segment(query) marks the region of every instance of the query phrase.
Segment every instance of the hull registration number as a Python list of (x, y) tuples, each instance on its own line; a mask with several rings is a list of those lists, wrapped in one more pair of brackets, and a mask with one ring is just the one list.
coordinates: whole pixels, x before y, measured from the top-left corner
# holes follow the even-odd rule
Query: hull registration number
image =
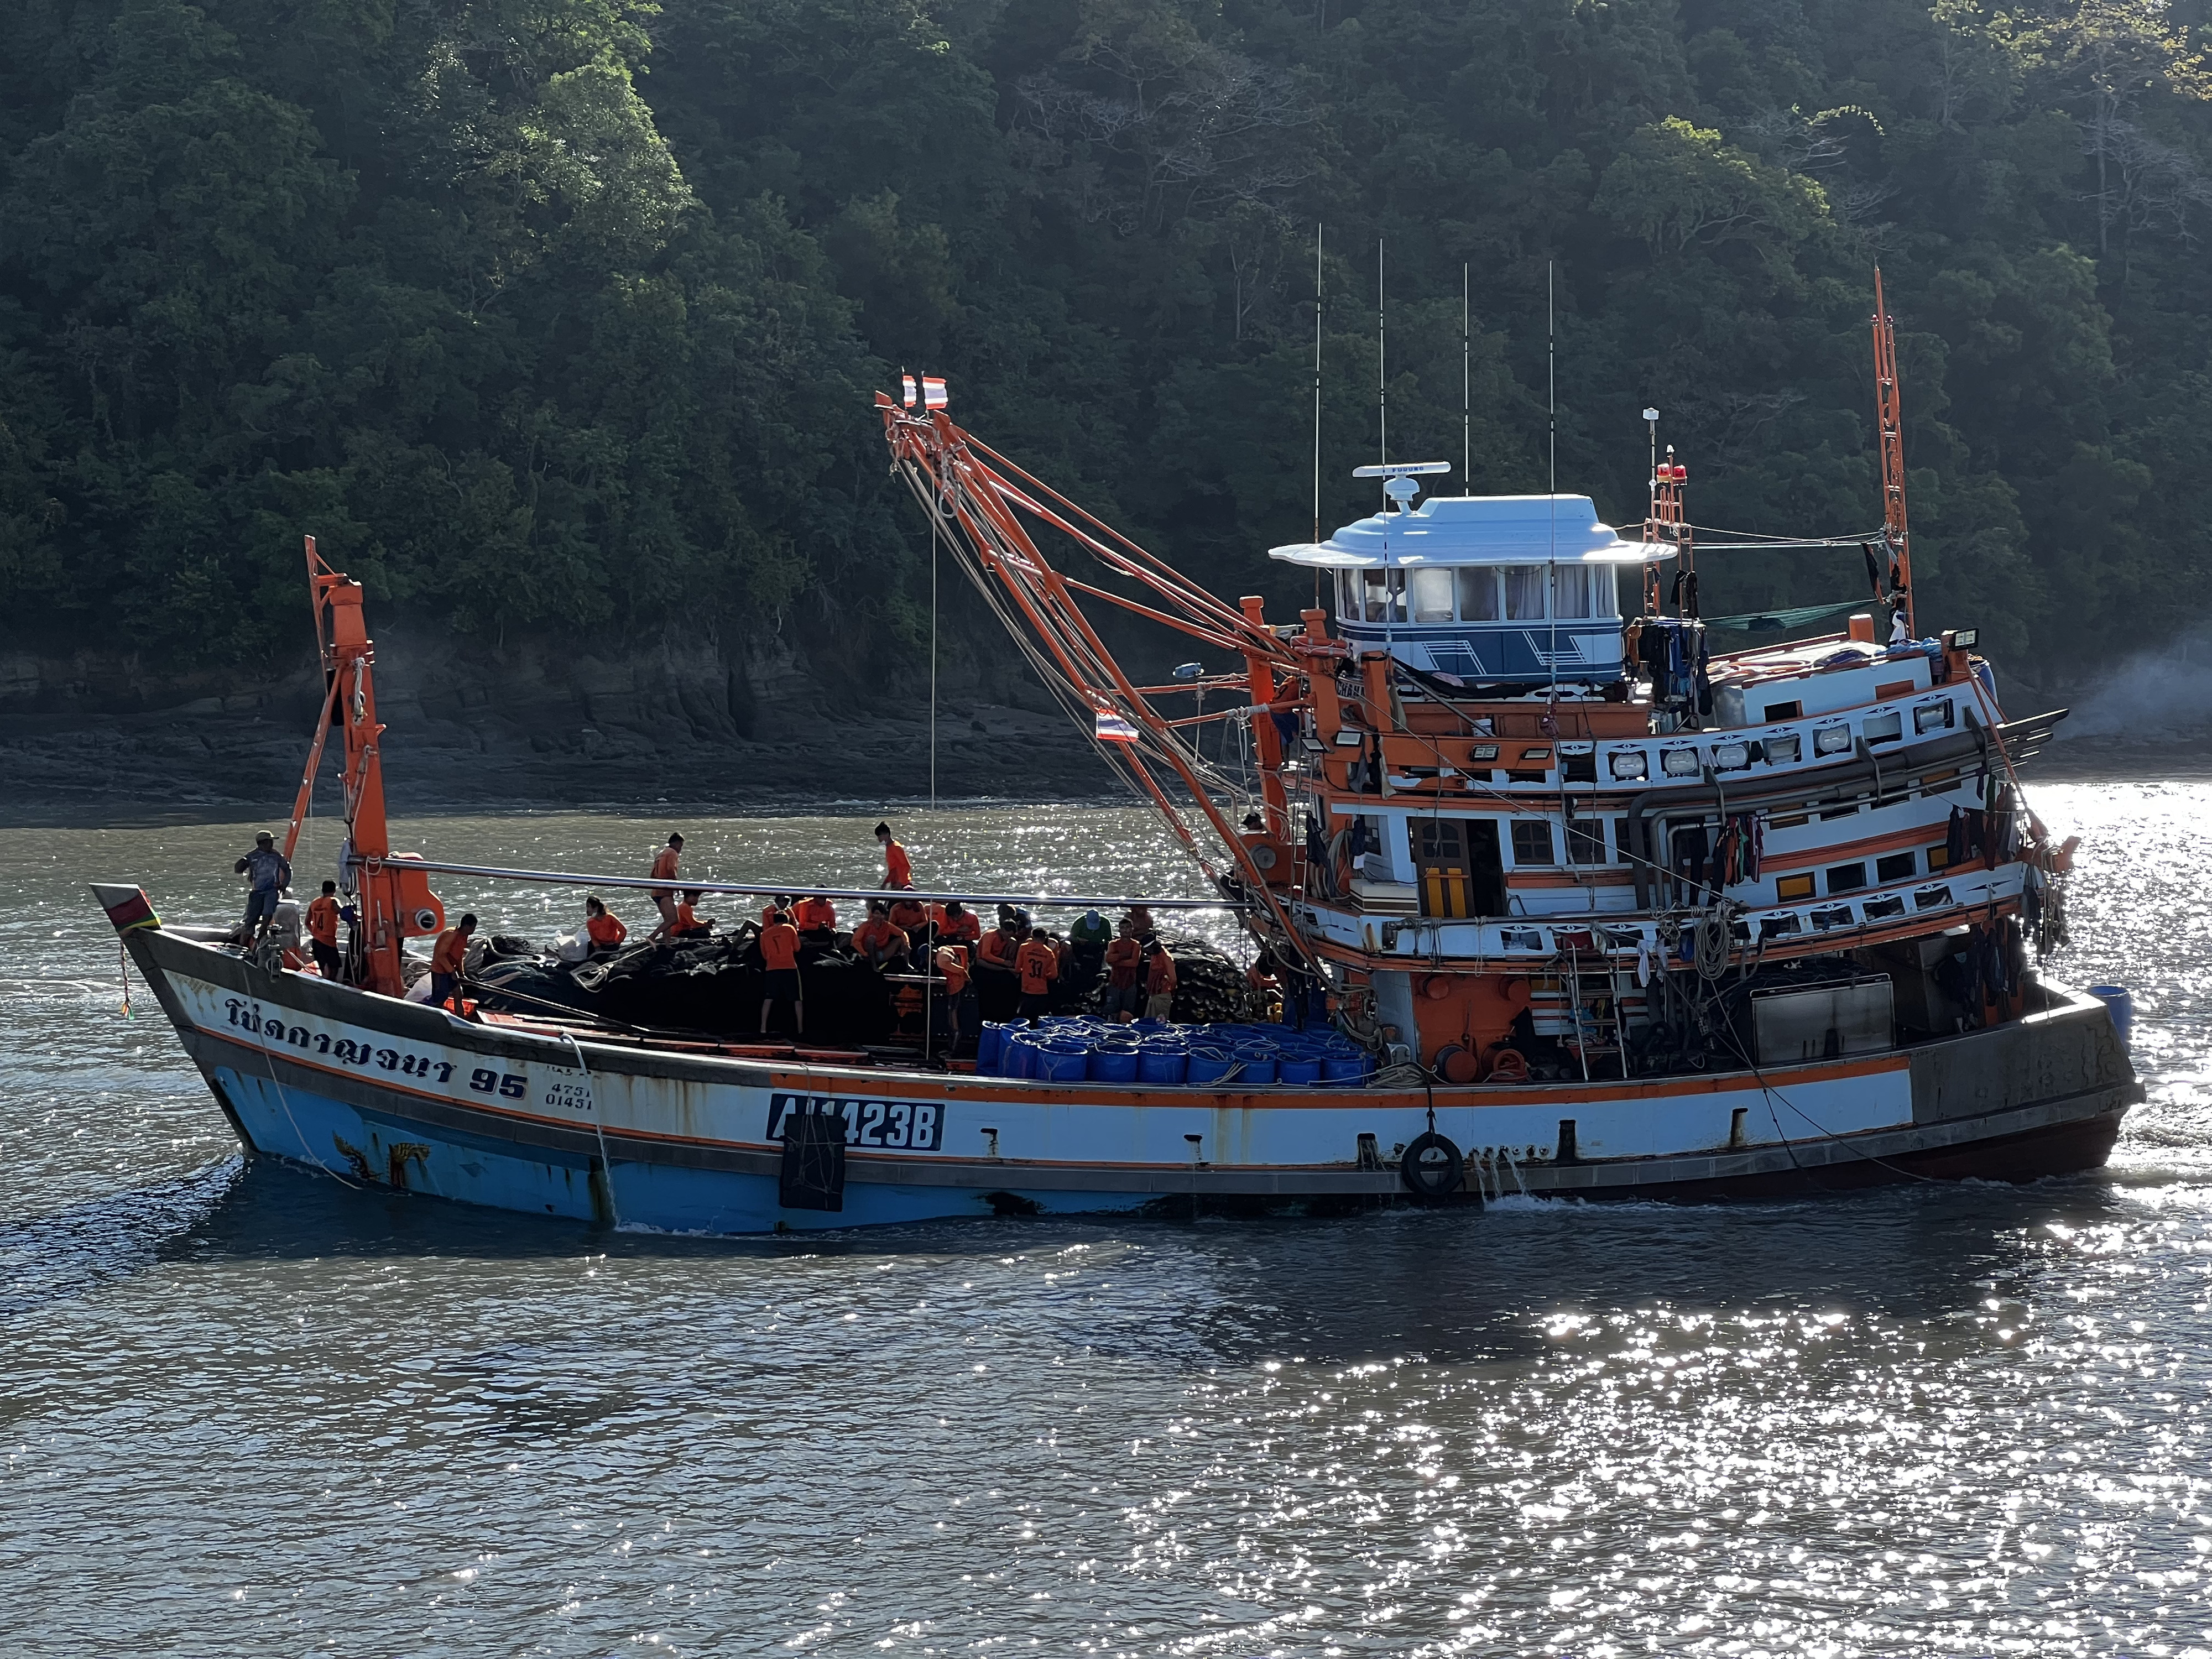
[(845, 1121), (845, 1138), (848, 1146), (882, 1150), (938, 1151), (942, 1147), (943, 1113), (940, 1104), (778, 1093), (772, 1096), (765, 1129), (768, 1139), (781, 1140), (786, 1113), (810, 1113), (824, 1115), (842, 1115)]

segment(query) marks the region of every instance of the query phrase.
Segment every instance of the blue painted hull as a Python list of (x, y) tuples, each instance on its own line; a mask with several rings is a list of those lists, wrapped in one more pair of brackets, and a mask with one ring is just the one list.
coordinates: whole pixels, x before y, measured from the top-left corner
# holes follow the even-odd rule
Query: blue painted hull
[(1136, 1211), (1158, 1194), (856, 1183), (847, 1186), (841, 1212), (785, 1208), (773, 1175), (691, 1169), (616, 1157), (602, 1166), (595, 1155), (519, 1146), (510, 1139), (468, 1133), (349, 1103), (218, 1064), (209, 1075), (257, 1150), (367, 1186), (417, 1193), (503, 1210), (679, 1234), (731, 1234), (849, 1228), (1002, 1213), (1094, 1213)]

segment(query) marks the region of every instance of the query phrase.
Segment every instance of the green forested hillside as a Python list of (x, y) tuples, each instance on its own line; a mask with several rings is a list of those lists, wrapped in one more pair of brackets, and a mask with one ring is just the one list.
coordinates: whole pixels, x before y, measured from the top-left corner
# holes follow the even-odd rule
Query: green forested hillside
[[(963, 421), (1224, 588), (1267, 580), (1260, 550), (1308, 529), (1314, 225), (1326, 225), (1328, 518), (1367, 506), (1344, 473), (1376, 450), (1376, 249), (1386, 247), (1391, 453), (1460, 457), (1462, 267), (1472, 268), (1474, 487), (1543, 488), (1545, 280), (1557, 270), (1561, 487), (1588, 489), (1618, 519), (1640, 514), (1647, 401), (1691, 467), (1694, 519), (1765, 531), (1858, 528), (1876, 520), (1866, 321), (1878, 258), (1899, 319), (1923, 595), (2033, 673), (2067, 673), (2198, 611), (2212, 504), (2211, 71), (2197, 53), (2203, 5), (2114, 0), (2003, 12), (1956, 0), (17, 0), (0, 10), (0, 630), (29, 644), (126, 643), (159, 663), (272, 662), (297, 653), (302, 529), (392, 604), (493, 647), (520, 631), (794, 633), (837, 678), (890, 691), (914, 671), (927, 544), (886, 480), (869, 393), (904, 367), (948, 375)], [(1714, 555), (1708, 610), (1850, 595), (1861, 580), (1850, 556)]]

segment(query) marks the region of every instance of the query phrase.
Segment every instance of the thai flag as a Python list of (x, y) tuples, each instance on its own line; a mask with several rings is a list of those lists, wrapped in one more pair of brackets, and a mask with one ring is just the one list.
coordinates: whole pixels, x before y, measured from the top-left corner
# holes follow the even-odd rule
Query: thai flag
[(1102, 710), (1096, 713), (1095, 736), (1098, 740), (1131, 744), (1139, 742), (1140, 734), (1137, 726), (1127, 718), (1120, 714)]
[(910, 409), (915, 406), (918, 396), (915, 378), (909, 374), (902, 374), (902, 404), (906, 408)]
[(948, 401), (945, 382), (941, 377), (923, 376), (921, 381), (921, 398), (925, 408), (934, 409), (945, 407)]

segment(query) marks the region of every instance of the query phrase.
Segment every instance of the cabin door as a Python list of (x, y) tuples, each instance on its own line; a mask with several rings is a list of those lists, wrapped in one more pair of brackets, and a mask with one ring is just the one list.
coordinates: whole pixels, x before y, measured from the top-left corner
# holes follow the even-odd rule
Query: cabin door
[(1498, 824), (1496, 819), (1484, 818), (1466, 821), (1471, 869), (1474, 914), (1480, 916), (1501, 916), (1508, 914), (1507, 900)]
[(1422, 915), (1438, 917), (1464, 918), (1472, 914), (1471, 866), (1468, 850), (1467, 820), (1444, 817), (1427, 818), (1415, 817), (1409, 820)]

